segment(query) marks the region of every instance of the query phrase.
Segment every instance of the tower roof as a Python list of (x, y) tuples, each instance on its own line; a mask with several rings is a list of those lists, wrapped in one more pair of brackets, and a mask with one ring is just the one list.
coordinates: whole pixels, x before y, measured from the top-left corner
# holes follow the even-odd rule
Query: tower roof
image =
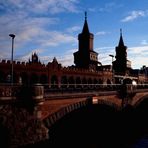
[(122, 34), (122, 29), (120, 29), (120, 37), (118, 46), (124, 46), (124, 44)]
[(89, 30), (87, 20), (87, 12), (85, 12), (85, 19), (83, 28), (82, 33), (89, 33)]

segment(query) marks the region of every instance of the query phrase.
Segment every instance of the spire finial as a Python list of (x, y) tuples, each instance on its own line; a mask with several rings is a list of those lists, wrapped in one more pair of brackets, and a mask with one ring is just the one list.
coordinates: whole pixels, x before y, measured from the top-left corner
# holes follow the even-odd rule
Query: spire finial
[(87, 12), (85, 10), (85, 20), (87, 20)]
[(120, 36), (122, 36), (122, 28), (120, 28)]

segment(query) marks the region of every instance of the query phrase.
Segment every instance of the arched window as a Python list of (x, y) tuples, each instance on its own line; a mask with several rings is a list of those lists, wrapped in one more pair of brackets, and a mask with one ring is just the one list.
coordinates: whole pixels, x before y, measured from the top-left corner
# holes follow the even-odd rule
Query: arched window
[(46, 75), (44, 74), (45, 75), (41, 75), (40, 79), (40, 83), (45, 84), (49, 83), (48, 82), (48, 79)]
[(61, 81), (61, 87), (63, 88), (67, 88), (68, 81), (66, 76), (62, 76)]
[(71, 77), (73, 76), (69, 77), (68, 82), (69, 82), (69, 86), (70, 88), (74, 88), (75, 86), (75, 82), (73, 77)]
[(30, 79), (30, 83), (33, 84), (40, 82), (37, 80), (39, 80), (37, 74), (32, 74)]
[(25, 73), (25, 72), (20, 75), (20, 76), (22, 80), (21, 79), (22, 83), (23, 84), (28, 84), (29, 80), (27, 73)]
[(58, 88), (58, 79), (56, 75), (53, 75), (51, 78), (51, 88)]
[(76, 80), (76, 87), (78, 88), (82, 88), (81, 84), (81, 80), (80, 77), (77, 77)]

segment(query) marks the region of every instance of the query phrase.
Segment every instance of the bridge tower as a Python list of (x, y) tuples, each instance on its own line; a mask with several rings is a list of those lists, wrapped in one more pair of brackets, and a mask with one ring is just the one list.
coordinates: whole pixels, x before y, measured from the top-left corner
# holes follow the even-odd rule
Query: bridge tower
[(113, 66), (114, 72), (116, 75), (124, 75), (126, 74), (127, 66), (127, 46), (124, 45), (124, 43), (122, 35), (122, 31), (120, 28), (120, 37), (118, 46), (115, 48), (116, 52), (116, 57), (115, 55), (116, 60), (113, 62)]
[(120, 29), (120, 37), (118, 46), (115, 48), (116, 52), (116, 57), (115, 55), (116, 60), (113, 63), (113, 67), (114, 75), (115, 83), (122, 83), (122, 82), (124, 78), (125, 77), (129, 77), (132, 69), (131, 66), (131, 60), (130, 62), (127, 58), (127, 46), (124, 45), (124, 43), (122, 33), (122, 29)]
[(85, 11), (85, 18), (84, 25), (82, 31), (78, 36), (79, 43), (78, 50), (78, 51), (74, 53), (74, 62), (76, 67), (78, 68), (93, 69), (95, 70), (99, 62), (98, 61), (98, 53), (94, 51), (93, 50), (93, 42), (94, 36), (93, 34), (89, 32), (89, 29), (87, 21), (87, 14)]

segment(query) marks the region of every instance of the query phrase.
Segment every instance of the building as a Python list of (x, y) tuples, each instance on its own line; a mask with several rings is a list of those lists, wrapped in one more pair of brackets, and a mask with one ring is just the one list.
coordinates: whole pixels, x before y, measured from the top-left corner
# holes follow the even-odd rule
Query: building
[[(98, 53), (93, 50), (93, 44), (94, 34), (90, 33), (87, 21), (87, 17), (85, 13), (84, 25), (82, 31), (78, 36), (78, 45), (79, 43), (78, 51), (74, 53), (74, 66), (63, 67), (57, 60), (55, 57), (52, 62), (48, 62), (47, 64), (42, 64), (39, 60), (37, 53), (33, 53), (31, 59), (27, 62), (13, 61), (13, 66), (14, 72), (13, 77), (14, 83), (18, 84), (31, 85), (36, 83), (40, 83), (52, 88), (87, 88), (92, 89), (96, 88), (99, 84), (104, 85), (116, 83), (121, 83), (123, 79), (128, 78), (135, 80), (139, 83), (145, 83), (147, 79), (147, 74), (139, 73), (143, 71), (139, 70), (138, 74), (137, 72), (131, 68), (131, 62), (127, 58), (127, 48), (124, 44), (123, 38), (122, 36), (122, 32), (120, 32), (120, 37), (118, 46), (116, 48), (116, 59), (113, 63), (113, 70), (111, 65), (102, 65), (100, 61), (98, 61)], [(10, 83), (11, 79), (11, 60), (0, 60), (0, 83)]]
[(84, 25), (82, 31), (83, 32), (78, 35), (79, 44), (78, 48), (79, 47), (78, 51), (74, 53), (74, 62), (76, 66), (76, 68), (81, 68), (86, 69), (97, 70), (97, 68), (98, 64), (102, 64), (98, 61), (98, 53), (93, 50), (93, 42), (94, 36), (93, 34), (89, 32), (89, 26), (88, 28), (87, 17), (85, 13), (85, 20)]
[(113, 68), (115, 75), (129, 75), (130, 73), (131, 67), (131, 63), (127, 58), (127, 46), (124, 45), (124, 43), (122, 35), (122, 31), (120, 28), (120, 37), (118, 46), (114, 49), (116, 49), (116, 54), (115, 58), (117, 59), (113, 62)]

